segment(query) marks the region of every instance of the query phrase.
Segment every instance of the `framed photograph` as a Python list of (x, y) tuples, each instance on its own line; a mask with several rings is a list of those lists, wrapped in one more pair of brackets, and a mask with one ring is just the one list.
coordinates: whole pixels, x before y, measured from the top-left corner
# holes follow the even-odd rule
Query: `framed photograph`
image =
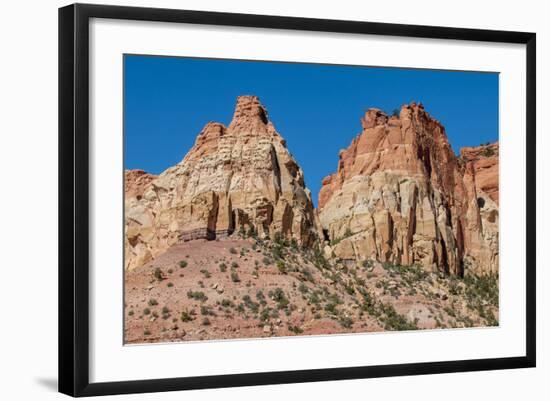
[(77, 4), (59, 9), (59, 391), (74, 396), (84, 396), (535, 367), (535, 33), (531, 33), (209, 12)]

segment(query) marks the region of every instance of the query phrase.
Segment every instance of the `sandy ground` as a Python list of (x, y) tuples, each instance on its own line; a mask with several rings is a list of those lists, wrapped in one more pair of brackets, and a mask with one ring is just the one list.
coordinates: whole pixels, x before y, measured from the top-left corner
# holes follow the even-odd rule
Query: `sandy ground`
[(481, 326), (498, 324), (498, 308), (484, 298), (483, 293), (472, 301), (472, 293), (463, 281), (441, 277), (437, 274), (425, 274), (415, 269), (400, 269), (374, 262), (364, 266), (349, 266), (333, 261), (321, 267), (313, 254), (287, 245), (278, 247), (271, 243), (257, 243), (252, 239), (227, 239), (216, 241), (196, 240), (176, 245), (147, 265), (125, 273), (125, 343), (161, 342), (303, 335)]

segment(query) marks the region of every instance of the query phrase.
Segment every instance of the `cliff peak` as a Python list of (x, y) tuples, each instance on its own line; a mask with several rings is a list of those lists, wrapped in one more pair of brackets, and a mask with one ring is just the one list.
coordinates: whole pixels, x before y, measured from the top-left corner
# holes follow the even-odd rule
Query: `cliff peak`
[(267, 132), (267, 128), (269, 124), (268, 114), (266, 109), (262, 104), (257, 96), (238, 96), (232, 120), (228, 128), (231, 131), (237, 133), (244, 132), (261, 134)]
[(339, 156), (337, 172), (325, 178), (319, 194), (319, 214), (321, 225), (332, 241), (339, 243), (332, 248), (336, 257), (353, 260), (372, 259), (405, 265), (418, 264), (462, 276), (466, 265), (482, 266), (487, 273), (498, 270), (498, 214), (498, 175), (487, 176), (483, 169), (490, 167), (498, 171), (498, 160), (478, 159), (478, 154), (490, 154), (496, 152), (491, 146), (478, 150), (463, 150), (463, 158), (467, 154), (475, 161), (461, 162), (452, 151), (443, 126), (425, 111), (422, 103), (412, 103), (401, 107), (398, 115), (390, 117), (380, 109), (369, 108), (361, 120), (363, 130)]
[(126, 221), (126, 268), (131, 269), (143, 265), (176, 244), (194, 239), (213, 239), (230, 237), (234, 234), (245, 233), (262, 238), (273, 238), (276, 234), (305, 246), (311, 245), (319, 237), (310, 192), (305, 186), (302, 170), (285, 146), (285, 142), (267, 118), (267, 111), (256, 96), (242, 96), (237, 98), (233, 120), (227, 128), (221, 123), (209, 122), (198, 135), (194, 145), (180, 163), (168, 169), (156, 178), (139, 199), (132, 197), (125, 203)]

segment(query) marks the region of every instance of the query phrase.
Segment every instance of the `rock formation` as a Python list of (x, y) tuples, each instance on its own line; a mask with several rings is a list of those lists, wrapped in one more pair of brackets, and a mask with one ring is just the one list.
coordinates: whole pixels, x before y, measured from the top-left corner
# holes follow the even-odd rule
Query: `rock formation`
[(140, 199), (149, 183), (154, 180), (156, 176), (139, 169), (132, 170), (125, 170), (125, 198), (128, 199), (134, 197)]
[(463, 181), (470, 201), (465, 220), (468, 224), (464, 229), (469, 259), (465, 259), (472, 271), (478, 274), (498, 272), (498, 253), (499, 245), (498, 241), (499, 219), (499, 148), (498, 143), (476, 147), (462, 148), (460, 160), (463, 167)]
[[(418, 264), (459, 276), (469, 272), (484, 273), (498, 271), (498, 159), (484, 160), (487, 152), (465, 149), (462, 159), (456, 157), (449, 143), (443, 126), (426, 112), (421, 104), (412, 103), (402, 107), (398, 115), (390, 116), (378, 109), (369, 109), (362, 120), (363, 132), (355, 138), (347, 149), (340, 152), (337, 172), (325, 178), (319, 196), (319, 216), (322, 227), (331, 244), (324, 252), (345, 260), (359, 260), (374, 259), (403, 265)], [(498, 153), (498, 144), (486, 148)]]
[(268, 118), (267, 111), (255, 96), (242, 96), (237, 99), (237, 103), (233, 118), (228, 127), (214, 122), (208, 123), (199, 134), (194, 145), (181, 162), (165, 171), (142, 188), (138, 185), (131, 185), (126, 188), (127, 194), (125, 205), (126, 222), (125, 255), (125, 269), (131, 269), (143, 265), (178, 242), (201, 238), (214, 239), (229, 236), (235, 232), (252, 233), (261, 237), (272, 237), (278, 232), (304, 246), (311, 245), (317, 238), (315, 216), (310, 192), (305, 186), (303, 172), (287, 149), (285, 141), (277, 132)]

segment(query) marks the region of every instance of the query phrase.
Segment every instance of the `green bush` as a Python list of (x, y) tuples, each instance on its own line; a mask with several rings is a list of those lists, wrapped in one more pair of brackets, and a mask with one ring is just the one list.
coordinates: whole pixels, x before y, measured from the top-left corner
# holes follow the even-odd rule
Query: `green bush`
[(209, 298), (201, 291), (195, 291), (189, 290), (187, 293), (187, 297), (191, 299), (197, 300), (203, 302), (204, 302)]
[(231, 274), (231, 278), (232, 282), (235, 282), (236, 283), (241, 281), (236, 271), (232, 271)]
[(287, 269), (285, 264), (282, 260), (278, 260), (277, 263), (277, 268), (280, 273), (285, 274), (287, 273)]
[(193, 317), (186, 311), (182, 311), (180, 317), (182, 322), (188, 322), (193, 320)]

